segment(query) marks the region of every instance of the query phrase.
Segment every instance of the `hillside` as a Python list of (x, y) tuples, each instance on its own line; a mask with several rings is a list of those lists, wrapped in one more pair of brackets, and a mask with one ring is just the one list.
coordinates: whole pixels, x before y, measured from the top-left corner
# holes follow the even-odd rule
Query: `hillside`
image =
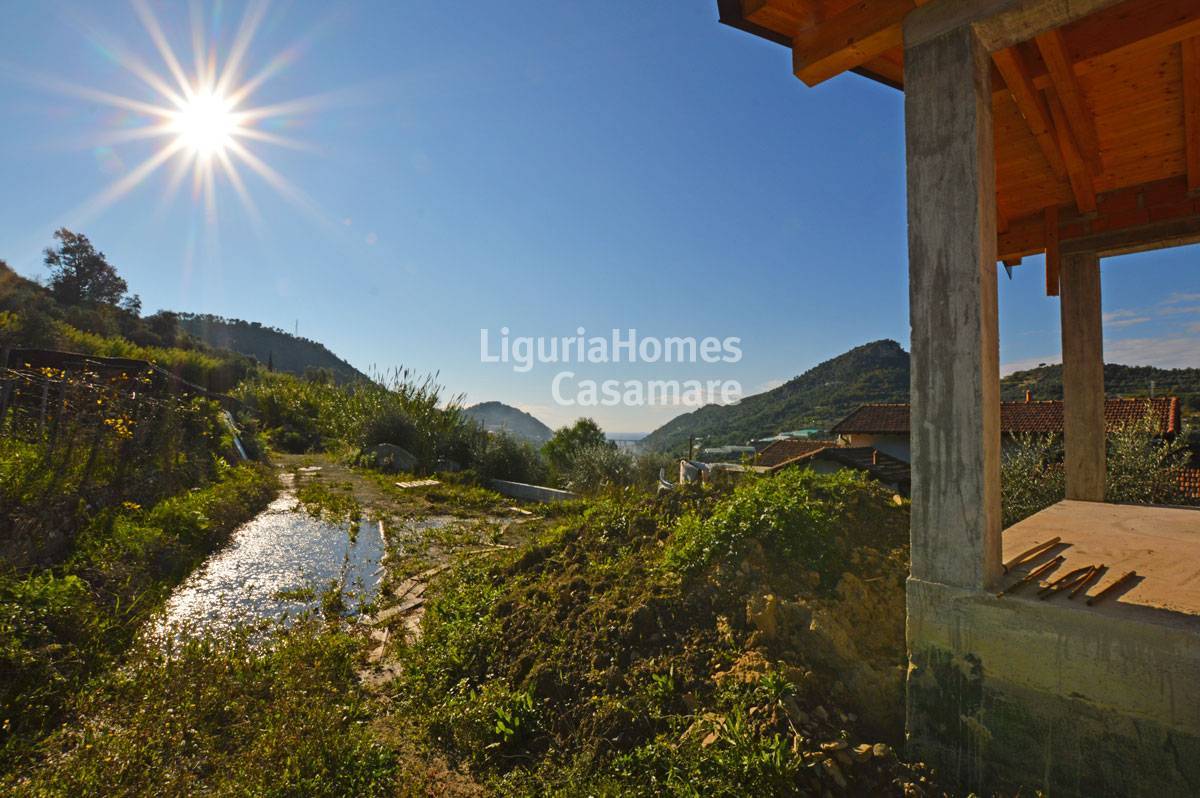
[(506, 431), (515, 436), (539, 444), (546, 442), (552, 437), (554, 431), (531, 414), (497, 401), (490, 401), (477, 404), (465, 410), (466, 414), (476, 420), (488, 431)]
[[(863, 403), (909, 401), (909, 354), (894, 341), (882, 340), (863, 345), (815, 367), (775, 389), (748, 397), (736, 406), (711, 405), (675, 418), (646, 437), (642, 446), (648, 450), (683, 452), (691, 435), (704, 438), (705, 446), (738, 443), (792, 429), (812, 427), (826, 429)], [(1186, 413), (1200, 413), (1200, 369), (1175, 369), (1109, 364), (1105, 366), (1105, 389), (1108, 396), (1147, 396), (1152, 388), (1157, 395), (1180, 396)], [(1014, 373), (1001, 380), (1001, 395), (1003, 400), (1021, 400), (1029, 389), (1035, 399), (1060, 399), (1062, 395), (1061, 365), (1054, 364)]]
[(674, 419), (650, 434), (642, 442), (643, 448), (652, 451), (683, 451), (691, 434), (703, 438), (705, 445), (742, 443), (752, 438), (774, 434), (784, 430), (814, 427), (827, 428), (863, 402), (895, 402), (907, 400), (909, 387), (909, 354), (894, 340), (881, 340), (860, 346), (816, 366), (775, 389), (745, 398), (737, 405), (709, 405)]
[(275, 370), (301, 375), (311, 368), (328, 369), (339, 383), (368, 378), (319, 342), (296, 336), (279, 329), (237, 319), (229, 319), (209, 314), (179, 314), (179, 323), (183, 331), (211, 346), (254, 357), (264, 366), (270, 364)]
[[(1117, 397), (1148, 396), (1152, 390), (1155, 395), (1174, 395), (1181, 399), (1186, 412), (1200, 412), (1200, 368), (1165, 369), (1148, 366), (1131, 366), (1115, 364), (1105, 364), (1104, 377), (1106, 396)], [(1053, 364), (1011, 374), (1001, 380), (1001, 395), (1003, 400), (1018, 400), (1024, 398), (1026, 390), (1030, 390), (1035, 399), (1062, 399), (1062, 384), (1061, 365)]]

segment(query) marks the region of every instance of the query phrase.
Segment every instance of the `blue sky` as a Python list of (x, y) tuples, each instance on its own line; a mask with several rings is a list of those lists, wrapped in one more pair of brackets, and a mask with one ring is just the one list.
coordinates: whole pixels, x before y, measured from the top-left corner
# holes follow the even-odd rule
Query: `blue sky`
[[(636, 328), (641, 336), (738, 336), (744, 356), (735, 364), (584, 364), (576, 379), (734, 379), (753, 394), (855, 345), (887, 336), (908, 345), (902, 95), (851, 74), (810, 90), (791, 76), (787, 50), (717, 24), (715, 2), (641, 4), (622, 12), (621, 3), (464, 3), (366, 2), (330, 5), (296, 0), (271, 4), (245, 56), (243, 76), (253, 75), (282, 53), (284, 67), (247, 98), (242, 108), (319, 97), (263, 127), (307, 145), (303, 151), (250, 140), (246, 146), (297, 189), (290, 200), (249, 169), (238, 169), (260, 218), (248, 215), (228, 179), (217, 176), (215, 218), (185, 184), (168, 203), (169, 163), (102, 210), (89, 212), (89, 202), (170, 140), (113, 140), (115, 132), (146, 124), (147, 117), (62, 90), (65, 84), (158, 103), (153, 91), (121, 64), (132, 54), (164, 77), (169, 74), (132, 5), (3, 2), (0, 35), (0, 173), (8, 200), (0, 220), (0, 256), (25, 275), (44, 275), (40, 252), (60, 225), (86, 233), (120, 270), (149, 310), (172, 308), (257, 320), (318, 339), (362, 369), (401, 365), (438, 373), (448, 389), (475, 401), (497, 399), (527, 408), (551, 424), (565, 423), (581, 410), (554, 405), (549, 386), (560, 365), (541, 365), (524, 374), (480, 359), (480, 328), (536, 337)], [(1103, 267), (1108, 361), (1200, 367), (1200, 275), (1195, 247), (1114, 259)], [(1052, 362), (1058, 355), (1058, 301), (1043, 296), (1040, 258), (1031, 258), (1000, 286), (1002, 364)], [(611, 431), (649, 430), (679, 412), (677, 407), (600, 407), (587, 410)], [(230, 2), (197, 6), (220, 60), (226, 58), (246, 6)], [(149, 5), (185, 66), (192, 64), (188, 4), (151, 0)]]

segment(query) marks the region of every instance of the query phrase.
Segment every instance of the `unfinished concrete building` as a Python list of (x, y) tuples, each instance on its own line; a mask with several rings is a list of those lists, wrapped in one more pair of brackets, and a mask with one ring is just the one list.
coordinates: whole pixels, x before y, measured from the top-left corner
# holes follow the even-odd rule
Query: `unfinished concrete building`
[[(810, 86), (850, 70), (905, 91), (912, 370), (912, 559), (908, 590), (908, 729), (910, 753), (935, 764), (946, 781), (983, 792), (1022, 785), (1058, 795), (1200, 795), (1200, 511), (1106, 504), (1101, 288), (1101, 258), (1200, 241), (1200, 0), (717, 0), (722, 22), (790, 47), (794, 73)], [(1007, 530), (1001, 530), (997, 264), (1045, 252), (1047, 293), (1061, 297), (1067, 499)], [(1092, 563), (1106, 568), (1086, 594), (1095, 595), (1132, 570), (1136, 576), (1095, 605), (1061, 596), (1039, 601), (1035, 589), (997, 595), (1032, 567), (1060, 557), (1047, 579)], [(1057, 537), (1060, 541), (1030, 563), (1007, 574), (1004, 565), (1013, 555)]]

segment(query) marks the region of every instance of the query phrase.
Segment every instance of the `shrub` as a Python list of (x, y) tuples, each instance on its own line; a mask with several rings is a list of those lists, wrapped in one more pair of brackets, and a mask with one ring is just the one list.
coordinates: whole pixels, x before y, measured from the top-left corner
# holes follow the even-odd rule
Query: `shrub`
[(538, 452), (529, 442), (521, 440), (505, 432), (487, 434), (482, 442), (481, 451), (477, 453), (475, 469), (482, 479), (498, 479), (535, 484), (541, 483), (547, 477), (547, 470)]
[(595, 493), (605, 489), (623, 487), (632, 484), (634, 477), (634, 461), (631, 455), (607, 443), (584, 446), (574, 451), (563, 474), (563, 483), (566, 488), (582, 493)]
[(1059, 436), (1026, 433), (1018, 436), (1013, 443), (1003, 449), (1001, 467), (1002, 507), (1002, 524), (1007, 527), (1061, 500), (1065, 494), (1065, 475), (1062, 465), (1062, 445)]
[(840, 575), (842, 566), (839, 533), (855, 521), (850, 511), (863, 494), (875, 495), (863, 474), (846, 470), (827, 475), (793, 467), (769, 478), (751, 478), (740, 483), (729, 497), (719, 502), (708, 518), (692, 512), (679, 519), (668, 543), (665, 560), (668, 567), (686, 573), (694, 573), (718, 559), (737, 563), (746, 552), (748, 543), (752, 540), (764, 547), (770, 555), (790, 558), (803, 567), (819, 573), (826, 582)]

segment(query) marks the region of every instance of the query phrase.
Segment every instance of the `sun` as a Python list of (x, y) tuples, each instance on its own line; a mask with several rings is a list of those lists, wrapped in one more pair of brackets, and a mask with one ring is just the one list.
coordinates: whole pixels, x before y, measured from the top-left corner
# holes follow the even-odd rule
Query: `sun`
[(189, 150), (198, 158), (206, 159), (224, 154), (238, 130), (237, 118), (229, 99), (209, 90), (191, 96), (174, 116), (171, 129), (176, 133), (178, 142)]
[(230, 184), (253, 222), (259, 215), (242, 175), (242, 167), (257, 175), (283, 198), (307, 213), (318, 213), (316, 204), (256, 154), (252, 145), (274, 145), (296, 150), (310, 150), (308, 146), (277, 131), (301, 123), (301, 118), (324, 105), (330, 96), (313, 96), (265, 105), (250, 100), (265, 83), (293, 62), (300, 51), (299, 45), (288, 48), (266, 61), (257, 72), (245, 72), (254, 34), (266, 16), (269, 0), (250, 0), (224, 59), (219, 66), (215, 33), (206, 29), (202, 14), (191, 17), (194, 69), (188, 72), (169, 42), (147, 0), (132, 0), (133, 7), (162, 59), (165, 73), (152, 69), (115, 39), (96, 31), (97, 43), (157, 96), (148, 99), (120, 95), (66, 81), (46, 79), (46, 86), (119, 109), (126, 114), (120, 127), (97, 135), (97, 142), (105, 147), (127, 141), (162, 139), (160, 147), (74, 211), (76, 218), (86, 218), (107, 208), (168, 163), (174, 163), (163, 201), (172, 199), (190, 171), (193, 198), (203, 198), (207, 221), (216, 220), (216, 185), (219, 174)]

